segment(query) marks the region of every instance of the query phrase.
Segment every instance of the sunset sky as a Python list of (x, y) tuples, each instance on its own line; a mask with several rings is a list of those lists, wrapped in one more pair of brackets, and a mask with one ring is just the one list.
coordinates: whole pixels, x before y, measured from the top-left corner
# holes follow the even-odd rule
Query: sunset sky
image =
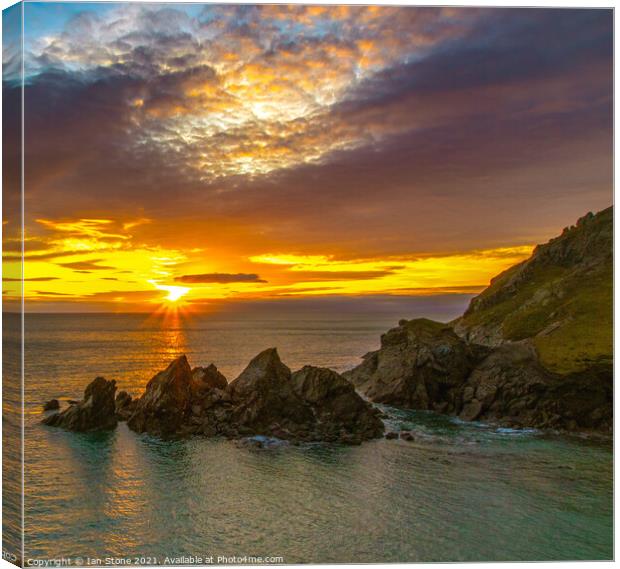
[[(24, 7), (25, 45), (25, 289), (30, 310), (150, 310), (174, 298), (198, 309), (226, 300), (324, 296), (417, 295), (478, 292), (494, 275), (530, 255), (533, 245), (548, 240), (588, 211), (599, 211), (612, 203), (612, 10), (434, 8), (267, 5), (262, 6), (146, 4), (25, 3)], [(4, 216), (4, 298), (14, 298), (18, 290), (19, 243), (9, 203)], [(20, 100), (18, 34), (9, 30), (5, 19), (3, 91), (6, 106)], [(5, 189), (17, 173), (9, 167), (5, 175)]]

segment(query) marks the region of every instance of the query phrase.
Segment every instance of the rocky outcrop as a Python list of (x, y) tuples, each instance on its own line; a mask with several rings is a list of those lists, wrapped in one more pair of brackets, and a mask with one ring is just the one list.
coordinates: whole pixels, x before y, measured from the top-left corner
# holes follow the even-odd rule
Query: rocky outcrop
[(118, 420), (122, 421), (126, 420), (134, 413), (137, 401), (133, 400), (131, 395), (125, 391), (121, 391), (116, 395), (115, 406), (115, 410)]
[(344, 375), (372, 401), (413, 409), (431, 410), (456, 415), (465, 420), (484, 420), (515, 427), (530, 427), (570, 430), (610, 431), (612, 424), (613, 383), (606, 367), (568, 375), (555, 374), (546, 369), (540, 362), (534, 345), (527, 341), (508, 343), (492, 348), (469, 343), (456, 335), (449, 326), (424, 320), (405, 321), (382, 337), (381, 349), (364, 356), (362, 364)]
[(107, 380), (102, 377), (98, 377), (86, 387), (83, 400), (59, 413), (52, 414), (44, 419), (43, 423), (47, 425), (64, 428), (69, 430), (87, 432), (85, 431), (108, 430), (115, 428), (117, 424), (117, 418), (115, 412), (115, 400), (116, 384), (114, 380)]
[(105, 401), (98, 397), (92, 399), (91, 386), (97, 383), (99, 393), (101, 377), (87, 388), (85, 401), (43, 421), (47, 424), (88, 431), (83, 422), (84, 409), (92, 410), (99, 402), (106, 408), (100, 410), (101, 424), (106, 420), (106, 428), (112, 428), (118, 420), (126, 420), (130, 429), (166, 438), (191, 435), (220, 436), (240, 438), (252, 435), (292, 441), (337, 441), (349, 444), (358, 444), (365, 440), (382, 436), (384, 428), (377, 411), (359, 396), (351, 384), (333, 370), (308, 366), (294, 374), (281, 362), (276, 349), (268, 349), (256, 356), (239, 376), (230, 384), (214, 365), (191, 369), (185, 356), (178, 357), (163, 371), (155, 375), (148, 383), (143, 394), (137, 400), (122, 390), (114, 400), (114, 389)]
[(344, 374), (358, 389), (374, 402), (415, 409), (434, 410), (442, 412), (455, 412), (459, 406), (458, 391), (480, 359), (488, 350), (483, 347), (469, 344), (456, 335), (450, 326), (425, 319), (402, 320), (397, 328), (392, 329), (381, 337), (381, 349), (363, 356), (363, 364)]
[(144, 432), (164, 436), (176, 434), (187, 421), (191, 412), (191, 393), (192, 371), (185, 355), (176, 359), (163, 371), (158, 373), (149, 381), (143, 394), (136, 402), (135, 409), (127, 421), (128, 427), (137, 432)]
[(455, 331), (467, 341), (492, 346), (528, 339), (535, 347), (541, 364), (549, 371), (560, 374), (573, 374), (606, 364), (611, 372), (613, 331), (612, 312), (613, 290), (613, 209), (609, 208), (595, 215), (590, 213), (578, 220), (576, 225), (565, 229), (563, 234), (536, 248), (530, 258), (510, 268), (491, 280), (490, 286), (472, 300), (464, 315), (453, 323)]
[(360, 397), (351, 383), (331, 369), (311, 366), (306, 366), (291, 375), (294, 392), (311, 408), (315, 421), (314, 430), (321, 440), (339, 440), (352, 443), (382, 436), (384, 429), (384, 425), (378, 416), (379, 412)]
[(229, 385), (224, 375), (220, 373), (215, 365), (211, 364), (207, 368), (197, 367), (192, 370), (192, 379), (190, 383), (191, 394), (193, 398), (201, 398), (211, 390), (216, 389), (224, 390)]
[(549, 372), (540, 363), (534, 347), (526, 342), (504, 345), (494, 350), (475, 367), (462, 390), (462, 406), (458, 415), (465, 420), (489, 420), (516, 427), (532, 426), (552, 429), (609, 431), (612, 425), (612, 407), (613, 393), (611, 381), (605, 381), (604, 375), (585, 378), (579, 374), (571, 376), (560, 376)]
[(291, 370), (281, 362), (276, 349), (267, 349), (255, 357), (237, 379), (231, 383), (228, 390), (233, 405), (232, 420), (243, 432), (268, 435), (276, 430), (293, 435), (301, 435), (313, 425), (314, 417), (310, 407), (295, 391), (291, 379)]
[(402, 322), (382, 337), (380, 349), (363, 357), (363, 363), (345, 374), (370, 400), (413, 409), (427, 409), (457, 415), (466, 420), (489, 420), (508, 425), (573, 430), (610, 431), (613, 420), (612, 317), (613, 281), (613, 210), (609, 208), (597, 214), (586, 215), (556, 238), (536, 248), (531, 258), (507, 270), (492, 280), (488, 288), (472, 300), (464, 315), (448, 325), (422, 319)]
[(43, 410), (46, 411), (58, 410), (60, 407), (60, 403), (58, 399), (50, 399), (50, 400), (46, 402), (43, 406)]

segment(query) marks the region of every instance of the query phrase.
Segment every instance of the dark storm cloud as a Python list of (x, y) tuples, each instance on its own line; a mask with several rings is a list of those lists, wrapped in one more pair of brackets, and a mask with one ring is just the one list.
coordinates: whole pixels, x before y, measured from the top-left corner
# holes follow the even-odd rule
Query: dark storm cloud
[[(383, 104), (408, 94), (435, 94), (504, 85), (527, 86), (529, 82), (540, 78), (548, 80), (552, 77), (574, 72), (583, 66), (611, 64), (613, 36), (612, 21), (608, 10), (505, 9), (488, 11), (466, 36), (451, 42), (427, 58), (384, 70), (372, 77), (355, 90), (352, 97), (362, 103)], [(608, 75), (602, 85), (612, 80)]]

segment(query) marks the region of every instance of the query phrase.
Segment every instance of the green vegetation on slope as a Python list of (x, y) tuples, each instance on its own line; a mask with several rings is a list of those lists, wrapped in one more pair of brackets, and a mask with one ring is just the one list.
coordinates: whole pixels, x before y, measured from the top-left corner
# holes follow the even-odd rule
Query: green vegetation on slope
[(476, 337), (492, 336), (494, 331), (504, 340), (515, 341), (530, 338), (538, 350), (541, 361), (549, 370), (563, 374), (582, 371), (594, 363), (611, 363), (613, 345), (613, 261), (612, 250), (613, 216), (611, 207), (594, 216), (590, 214), (579, 220), (576, 226), (565, 230), (561, 236), (538, 248), (530, 259), (506, 271), (494, 279), (489, 287), (474, 299), (458, 326)]

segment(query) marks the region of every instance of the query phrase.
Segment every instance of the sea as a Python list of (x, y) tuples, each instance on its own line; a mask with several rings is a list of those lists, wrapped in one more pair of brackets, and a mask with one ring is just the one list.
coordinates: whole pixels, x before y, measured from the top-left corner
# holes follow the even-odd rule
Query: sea
[(4, 409), (5, 463), (4, 550), (21, 550), (19, 511), (24, 510), (24, 560), (32, 565), (48, 559), (70, 559), (72, 565), (161, 565), (169, 563), (334, 563), (554, 560), (600, 560), (613, 558), (613, 461), (611, 440), (580, 435), (562, 435), (529, 429), (517, 430), (423, 412), (383, 407), (388, 428), (413, 430), (416, 441), (378, 440), (351, 447), (334, 444), (270, 444), (258, 449), (234, 441), (201, 438), (167, 441), (131, 432), (123, 422), (113, 432), (80, 434), (43, 426), (42, 404), (51, 398), (80, 400), (85, 386), (97, 375), (116, 380), (119, 388), (138, 396), (150, 378), (179, 354), (186, 354), (192, 366), (215, 363), (231, 382), (263, 348), (277, 347), (281, 358), (293, 371), (308, 363), (342, 371), (357, 365), (364, 354), (379, 347), (380, 335), (402, 318), (431, 317), (447, 321), (461, 313), (467, 301), (430, 298), (408, 304), (356, 311), (351, 304), (278, 311), (269, 308), (189, 315), (173, 310), (160, 314), (27, 314), (25, 318), (25, 394), (23, 503), (20, 497), (19, 384), (11, 385), (11, 338), (18, 347), (18, 316), (5, 314), (5, 366)]

